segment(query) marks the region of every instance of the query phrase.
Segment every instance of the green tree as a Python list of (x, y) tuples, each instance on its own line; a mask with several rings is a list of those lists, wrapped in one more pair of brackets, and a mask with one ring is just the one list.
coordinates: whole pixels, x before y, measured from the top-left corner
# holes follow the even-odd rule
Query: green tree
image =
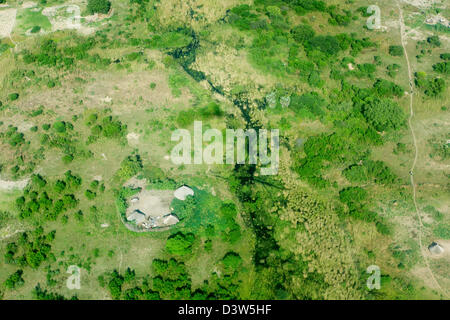
[(17, 271), (8, 277), (5, 282), (5, 286), (10, 289), (14, 289), (18, 287), (23, 285), (25, 282), (23, 278), (22, 279), (23, 271), (21, 270), (17, 270)]
[(8, 95), (10, 101), (14, 101), (18, 99), (19, 98), (19, 94), (17, 93), (11, 93), (13, 94), (9, 94), (9, 97)]
[(92, 200), (96, 197), (96, 193), (88, 189), (88, 190), (85, 191), (85, 195), (87, 199)]
[(328, 35), (324, 36), (325, 35), (321, 35), (312, 38), (308, 41), (307, 46), (308, 48), (312, 49), (316, 49), (324, 53), (329, 56), (331, 56), (337, 54), (341, 49), (339, 42), (336, 38), (336, 37)]
[(404, 89), (401, 87), (390, 81), (383, 79), (377, 79), (373, 86), (376, 92), (381, 96), (389, 97), (393, 96), (402, 97), (404, 93)]
[(35, 184), (38, 188), (42, 189), (47, 183), (45, 179), (40, 175), (39, 174), (35, 174), (33, 175), (32, 176), (32, 182), (34, 186)]
[(296, 41), (300, 43), (304, 43), (308, 41), (315, 36), (315, 32), (311, 26), (304, 24), (302, 24), (295, 27), (291, 30), (291, 33), (295, 41)]
[(192, 247), (195, 240), (195, 236), (192, 233), (184, 234), (181, 232), (179, 232), (169, 237), (166, 243), (166, 248), (169, 253), (177, 255), (183, 255), (190, 254), (192, 251)]
[(106, 14), (110, 11), (111, 7), (111, 2), (107, 0), (88, 0), (87, 11), (91, 14), (99, 13)]
[(241, 266), (242, 262), (242, 259), (239, 254), (238, 254), (234, 252), (229, 252), (223, 257), (222, 262), (226, 270), (234, 270)]
[(393, 56), (403, 56), (403, 47), (401, 46), (396, 45), (393, 45), (389, 46), (389, 54)]
[(363, 114), (366, 119), (376, 130), (381, 131), (389, 130), (391, 129), (396, 130), (403, 126), (406, 118), (404, 113), (402, 109), (393, 101), (389, 99), (378, 99), (378, 98), (373, 101), (367, 103), (363, 106), (362, 111)]
[(108, 284), (108, 288), (113, 299), (120, 299), (122, 290), (122, 286), (124, 282), (124, 278), (115, 270), (111, 273), (111, 278)]
[(446, 74), (450, 74), (450, 63), (448, 62), (441, 62), (433, 65), (433, 70), (440, 73)]
[(66, 130), (66, 123), (63, 121), (58, 121), (53, 124), (53, 128), (54, 128), (56, 132), (60, 133), (64, 133)]
[(139, 155), (132, 155), (134, 156), (129, 156), (124, 160), (122, 161), (121, 166), (118, 172), (118, 176), (123, 179), (128, 179), (137, 174), (142, 168), (142, 161)]
[(438, 35), (434, 35), (429, 37), (428, 36), (427, 41), (431, 46), (436, 47), (440, 47), (441, 45), (441, 43)]

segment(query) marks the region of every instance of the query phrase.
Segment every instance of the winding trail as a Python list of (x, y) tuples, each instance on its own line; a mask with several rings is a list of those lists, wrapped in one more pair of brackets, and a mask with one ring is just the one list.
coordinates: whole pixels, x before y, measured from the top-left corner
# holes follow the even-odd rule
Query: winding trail
[(418, 237), (420, 249), (422, 256), (432, 280), (437, 288), (447, 297), (447, 292), (441, 287), (436, 279), (432, 270), (430, 266), (428, 258), (426, 255), (424, 247), (422, 242), (423, 224), (419, 208), (417, 203), (416, 194), (416, 186), (414, 180), (414, 171), (417, 162), (419, 150), (415, 133), (412, 124), (412, 120), (414, 117), (414, 110), (413, 106), (414, 100), (414, 87), (413, 76), (411, 67), (408, 55), (406, 48), (406, 35), (402, 9), (399, 3), (397, 1), (397, 5), (399, 10), (399, 22), (400, 28), (401, 42), (403, 49), (407, 65), (409, 81), (410, 91), (410, 114), (408, 119), (408, 123), (412, 137), (415, 150), (414, 160), (410, 169), (410, 181), (413, 193), (413, 201), (416, 213), (419, 223), (419, 228)]

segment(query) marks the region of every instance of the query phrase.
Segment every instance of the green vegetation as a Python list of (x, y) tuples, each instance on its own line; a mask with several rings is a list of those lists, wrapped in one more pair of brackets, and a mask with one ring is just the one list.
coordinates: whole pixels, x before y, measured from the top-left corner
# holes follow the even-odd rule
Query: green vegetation
[[(279, 0), (185, 3), (175, 0), (131, 0), (127, 2), (90, 0), (81, 5), (84, 16), (100, 13), (98, 20), (81, 19), (81, 29), (69, 29), (62, 26), (72, 14), (61, 8), (50, 20), (39, 10), (63, 3), (59, 1), (40, 1), (37, 9), (20, 7), (13, 33), (0, 42), (0, 175), (2, 186), (0, 193), (0, 298), (9, 299), (63, 300), (68, 299), (120, 299), (127, 300), (192, 299), (445, 299), (418, 268), (426, 265), (416, 234), (420, 228), (423, 244), (448, 240), (449, 219), (446, 210), (448, 174), (445, 170), (449, 158), (448, 113), (448, 65), (450, 54), (445, 52), (446, 27), (423, 24), (424, 14), (438, 13), (438, 7), (419, 13), (415, 7), (402, 4), (407, 28), (405, 52), (395, 25), (399, 6), (386, 0), (379, 4), (386, 13), (386, 31), (366, 29), (367, 7), (356, 1)], [(262, 164), (195, 164), (175, 165), (170, 158), (172, 147), (171, 134), (178, 128), (191, 130), (194, 120), (202, 120), (204, 130), (213, 129), (279, 129), (280, 155), (276, 175), (261, 175)], [(127, 208), (139, 203), (142, 190), (152, 190), (149, 208), (160, 203), (179, 220), (175, 225), (148, 230), (127, 220)], [(74, 265), (81, 267), (83, 286), (74, 297), (66, 292), (67, 268)], [(382, 270), (382, 289), (368, 291), (366, 267), (377, 264)], [(428, 265), (439, 283), (448, 281), (448, 268), (438, 255)], [(423, 218), (423, 226), (418, 229), (411, 190), (411, 174), (416, 185), (416, 203)], [(182, 201), (171, 196), (182, 185), (190, 186), (195, 193)], [(411, 102), (414, 113), (408, 124)], [(412, 90), (408, 73), (414, 74)], [(414, 159), (415, 172), (408, 172)], [(415, 134), (415, 149), (410, 128)], [(408, 69), (406, 53), (412, 69)]]
[(443, 93), (446, 88), (446, 83), (444, 79), (440, 78), (439, 77), (435, 78), (428, 77), (426, 73), (424, 72), (416, 72), (415, 75), (415, 83), (419, 88), (423, 90), (426, 95), (434, 98), (439, 96)]
[(366, 119), (376, 130), (381, 131), (393, 129), (396, 130), (403, 126), (406, 118), (404, 113), (400, 107), (396, 103), (391, 100), (387, 99), (376, 99), (369, 103), (364, 104), (362, 108), (362, 113)]
[(393, 56), (403, 56), (403, 50), (402, 46), (396, 45), (393, 45), (389, 46), (389, 54)]
[(195, 119), (196, 120), (207, 120), (216, 117), (223, 117), (223, 112), (220, 107), (220, 105), (215, 102), (211, 102), (205, 106), (194, 110), (180, 111), (177, 116), (176, 123), (181, 127), (186, 127), (193, 123)]
[(170, 237), (169, 237), (166, 243), (166, 248), (169, 253), (176, 255), (183, 255), (190, 254), (192, 251), (192, 246), (194, 242), (195, 238), (193, 234), (189, 234), (177, 233)]
[(87, 11), (91, 14), (99, 13), (106, 14), (110, 11), (111, 6), (111, 2), (107, 0), (88, 0)]
[(23, 273), (23, 271), (21, 270), (17, 270), (15, 273), (8, 277), (6, 281), (5, 282), (5, 286), (9, 289), (14, 289), (23, 285), (25, 282), (22, 277)]

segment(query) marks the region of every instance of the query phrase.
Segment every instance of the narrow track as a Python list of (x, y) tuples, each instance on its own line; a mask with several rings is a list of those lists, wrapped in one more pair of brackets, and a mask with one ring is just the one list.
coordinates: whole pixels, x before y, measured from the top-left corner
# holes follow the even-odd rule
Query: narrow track
[(415, 133), (412, 125), (412, 121), (414, 117), (414, 110), (413, 106), (414, 100), (414, 87), (413, 76), (411, 67), (408, 55), (406, 48), (406, 39), (405, 26), (403, 16), (403, 12), (401, 6), (397, 1), (397, 5), (399, 9), (399, 22), (400, 28), (401, 42), (403, 49), (407, 65), (409, 81), (410, 91), (409, 98), (410, 96), (410, 114), (408, 119), (408, 123), (412, 137), (413, 142), (415, 150), (414, 160), (410, 169), (410, 181), (413, 193), (413, 201), (416, 213), (419, 223), (419, 228), (418, 237), (420, 249), (423, 259), (426, 265), (426, 267), (435, 286), (437, 288), (447, 297), (447, 292), (441, 287), (436, 279), (428, 261), (422, 241), (423, 224), (419, 208), (417, 203), (416, 194), (416, 186), (414, 180), (414, 170), (418, 159), (419, 149), (417, 145), (417, 141)]

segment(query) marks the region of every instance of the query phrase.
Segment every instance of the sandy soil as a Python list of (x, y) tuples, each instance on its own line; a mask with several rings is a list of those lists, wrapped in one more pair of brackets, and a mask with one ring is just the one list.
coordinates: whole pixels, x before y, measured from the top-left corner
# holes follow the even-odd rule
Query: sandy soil
[[(86, 35), (91, 34), (96, 30), (90, 27), (83, 26), (81, 23), (81, 11), (79, 5), (68, 4), (70, 5), (64, 5), (56, 6), (45, 8), (42, 12), (43, 15), (47, 16), (52, 25), (52, 31), (62, 30), (69, 29), (74, 29), (81, 33)], [(68, 13), (71, 16), (67, 16)]]
[(447, 260), (450, 256), (450, 240), (437, 239), (439, 240), (434, 241), (439, 244), (444, 250), (445, 251), (440, 254), (433, 254), (428, 250), (427, 249), (427, 254), (430, 258), (435, 259), (447, 258)]
[(27, 8), (32, 8), (38, 5), (37, 4), (36, 2), (27, 1), (29, 2), (25, 2), (22, 4), (22, 8), (26, 9)]
[[(78, 29), (81, 27), (80, 18), (81, 18), (79, 6), (75, 5), (62, 5), (60, 6), (56, 6), (45, 8), (42, 12), (43, 15), (47, 16), (52, 25), (52, 31), (68, 29)], [(70, 13), (73, 15), (70, 17), (65, 17), (60, 15), (61, 13), (65, 14)]]
[(138, 194), (132, 197), (134, 198), (136, 197), (140, 199), (136, 202), (131, 202), (127, 211), (127, 216), (136, 210), (142, 211), (148, 217), (156, 217), (164, 215), (171, 213), (170, 204), (174, 198), (173, 191), (169, 190), (143, 190)]
[(142, 180), (135, 178), (137, 177), (134, 177), (130, 179), (124, 184), (125, 187), (138, 188), (145, 188), (145, 187), (147, 183), (145, 179), (140, 179)]
[(27, 185), (29, 181), (29, 179), (24, 179), (26, 180), (16, 181), (12, 181), (0, 180), (0, 190), (4, 190), (8, 191), (16, 189), (20, 189), (20, 190), (24, 189)]
[(139, 143), (139, 139), (140, 135), (136, 133), (132, 132), (127, 135), (128, 144), (129, 143), (131, 145), (135, 145)]
[(7, 9), (5, 10), (1, 10), (0, 13), (0, 38), (9, 37), (10, 37), (12, 31), (15, 24), (16, 17), (17, 11), (16, 9)]
[(0, 230), (0, 241), (3, 240), (7, 239), (13, 236), (18, 233), (25, 231), (23, 230), (17, 230), (13, 231), (9, 230), (11, 229), (9, 226), (2, 230)]

